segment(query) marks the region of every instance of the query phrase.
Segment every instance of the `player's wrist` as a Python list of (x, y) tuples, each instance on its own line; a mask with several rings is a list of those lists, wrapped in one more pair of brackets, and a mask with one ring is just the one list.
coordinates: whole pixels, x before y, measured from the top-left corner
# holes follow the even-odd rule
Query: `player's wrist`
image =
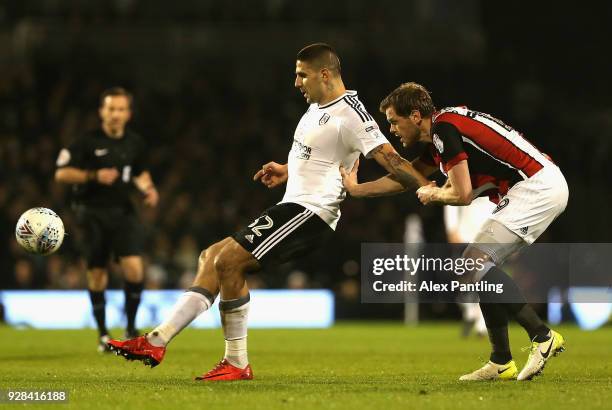
[(88, 170), (86, 173), (86, 182), (96, 182), (98, 178), (98, 171), (96, 170)]
[(141, 187), (141, 192), (145, 195), (154, 190), (156, 190), (155, 186), (152, 184), (146, 186), (142, 188)]
[(363, 184), (347, 184), (346, 188), (348, 192), (352, 197), (359, 198), (364, 196), (361, 186)]

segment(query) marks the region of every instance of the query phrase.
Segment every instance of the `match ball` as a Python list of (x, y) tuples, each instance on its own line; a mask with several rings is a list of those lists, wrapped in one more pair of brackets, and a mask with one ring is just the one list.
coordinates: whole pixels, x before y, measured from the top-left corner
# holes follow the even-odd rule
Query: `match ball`
[(24, 249), (31, 253), (42, 255), (49, 255), (57, 251), (60, 247), (63, 241), (65, 232), (63, 223), (60, 217), (53, 211), (49, 209), (41, 207), (37, 207), (28, 210), (22, 214), (17, 223), (15, 231), (16, 240)]

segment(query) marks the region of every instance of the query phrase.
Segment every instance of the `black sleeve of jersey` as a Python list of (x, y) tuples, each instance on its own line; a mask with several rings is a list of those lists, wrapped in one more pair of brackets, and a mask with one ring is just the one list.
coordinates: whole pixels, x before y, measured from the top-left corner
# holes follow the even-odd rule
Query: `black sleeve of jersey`
[(87, 147), (88, 145), (85, 137), (75, 139), (68, 147), (67, 150), (69, 153), (69, 160), (65, 164), (61, 165), (58, 164), (58, 167), (72, 167), (82, 169), (88, 169), (91, 164), (87, 157), (88, 153)]
[(462, 138), (461, 134), (455, 126), (447, 122), (435, 122), (432, 132), (434, 145), (441, 155), (442, 161), (449, 169), (461, 160), (467, 159), (467, 155), (464, 150)]
[(418, 158), (418, 160), (419, 160), (424, 163), (431, 166), (437, 166), (434, 159), (434, 151), (435, 149), (432, 144), (428, 144), (423, 150)]

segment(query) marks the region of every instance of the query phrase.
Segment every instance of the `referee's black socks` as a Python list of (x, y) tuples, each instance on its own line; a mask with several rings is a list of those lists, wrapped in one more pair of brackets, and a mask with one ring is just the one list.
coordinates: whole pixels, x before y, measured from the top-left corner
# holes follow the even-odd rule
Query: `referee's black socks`
[(126, 280), (124, 285), (125, 299), (125, 309), (127, 320), (127, 326), (126, 331), (128, 335), (132, 336), (136, 334), (137, 332), (135, 325), (135, 320), (137, 311), (141, 300), (141, 296), (144, 286), (144, 282), (130, 282)]
[(92, 305), (93, 314), (97, 325), (100, 337), (108, 334), (108, 331), (106, 327), (105, 316), (105, 295), (104, 290), (98, 291), (89, 290), (89, 294)]

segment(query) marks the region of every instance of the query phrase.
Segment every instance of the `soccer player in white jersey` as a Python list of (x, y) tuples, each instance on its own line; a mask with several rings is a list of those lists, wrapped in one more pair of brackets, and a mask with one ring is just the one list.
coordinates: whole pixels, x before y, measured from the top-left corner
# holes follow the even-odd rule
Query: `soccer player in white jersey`
[[(473, 372), (462, 376), (459, 380), (484, 380), (507, 379), (529, 380), (541, 373), (548, 360), (564, 350), (564, 339), (559, 333), (548, 328), (528, 304), (514, 281), (498, 267), (510, 255), (535, 241), (566, 208), (569, 192), (564, 176), (555, 164), (514, 129), (491, 115), (459, 106), (436, 110), (428, 91), (421, 85), (412, 82), (400, 85), (382, 101), (379, 108), (386, 115), (392, 133), (399, 137), (404, 146), (410, 146), (418, 141), (428, 143), (428, 151), (413, 162), (414, 167), (427, 176), (439, 169), (449, 177), (444, 187), (436, 187), (435, 183), (419, 188), (417, 194), (422, 203), (461, 206), (469, 205), (474, 197), (488, 196), (497, 206), (466, 249), (463, 257), (486, 260), (483, 269), (463, 275), (463, 279), (475, 283), (482, 280), (503, 286), (503, 294), (479, 292), (481, 309), (486, 323), (492, 350), (489, 362)], [(405, 191), (404, 187), (385, 177), (375, 181), (357, 184), (357, 165), (348, 173), (342, 169), (344, 185), (352, 196), (370, 196)], [(507, 330), (509, 318), (514, 318), (527, 332), (532, 343), (529, 356), (523, 369), (519, 372), (511, 354)]]
[(388, 142), (373, 119), (360, 102), (355, 91), (346, 90), (341, 77), (340, 62), (334, 48), (322, 43), (316, 43), (302, 49), (297, 55), (295, 86), (302, 92), (309, 106), (296, 128), (287, 164), (268, 162), (253, 177), (271, 189), (286, 182), (287, 188), (282, 201), (268, 209), (245, 228), (211, 246), (200, 254), (197, 276), (192, 286), (183, 294), (169, 317), (149, 334), (130, 340), (109, 342), (110, 347), (127, 358), (140, 360), (154, 367), (162, 361), (168, 343), (185, 327), (210, 307), (219, 293), (222, 324), (226, 343), (225, 357), (214, 368), (196, 380), (247, 380), (253, 377), (247, 354), (247, 320), (250, 304), (249, 290), (245, 280), (245, 273), (259, 270), (271, 263), (283, 262), (305, 254), (322, 244), (333, 233), (340, 217), (339, 206), (346, 196), (339, 167), (351, 167), (361, 154), (374, 159), (389, 172), (389, 178), (407, 189), (427, 185), (428, 181), (400, 156)]

